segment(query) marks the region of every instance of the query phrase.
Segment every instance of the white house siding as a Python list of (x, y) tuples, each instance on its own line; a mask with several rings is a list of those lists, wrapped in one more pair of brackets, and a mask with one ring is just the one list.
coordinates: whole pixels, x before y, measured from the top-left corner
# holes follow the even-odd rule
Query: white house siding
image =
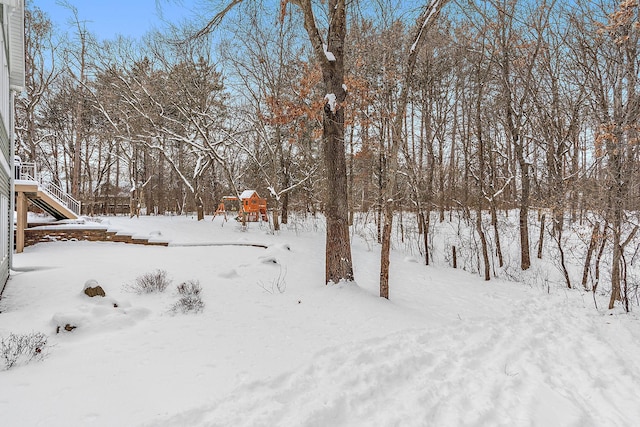
[(0, 145), (1, 149), (0, 160), (0, 240), (1, 244), (0, 249), (0, 295), (9, 277), (9, 266), (10, 252), (13, 248), (10, 247), (11, 241), (10, 234), (12, 231), (12, 217), (11, 205), (9, 202), (11, 195), (10, 169), (7, 157), (10, 145), (9, 137), (3, 121), (0, 124)]
[[(0, 0), (0, 7), (3, 11), (0, 11), (0, 17), (2, 17), (2, 30), (0, 36), (2, 39), (2, 52), (0, 52), (0, 113), (2, 126), (5, 131), (6, 135), (10, 125), (10, 89), (9, 66), (9, 58), (7, 57), (8, 45), (9, 45), (8, 36), (9, 21), (8, 16), (8, 6), (4, 4)], [(3, 146), (8, 141), (1, 140)]]
[(10, 252), (14, 249), (10, 247), (12, 227), (12, 214), (10, 200), (11, 195), (9, 182), (10, 177), (3, 169), (0, 173), (0, 237), (2, 244), (0, 251), (0, 293), (1, 293), (9, 277), (10, 261)]
[(13, 97), (12, 92), (24, 90), (25, 80), (24, 43), (24, 0), (0, 0), (0, 66), (0, 293), (3, 291), (9, 276), (9, 271), (11, 263), (13, 224), (13, 196), (12, 181), (13, 159)]

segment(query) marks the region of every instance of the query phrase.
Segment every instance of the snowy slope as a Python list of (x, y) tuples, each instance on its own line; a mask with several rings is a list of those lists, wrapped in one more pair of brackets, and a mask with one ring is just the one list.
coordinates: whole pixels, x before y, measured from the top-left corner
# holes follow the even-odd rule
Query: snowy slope
[[(148, 247), (115, 243), (59, 242), (36, 245), (15, 256), (15, 271), (0, 302), (0, 336), (38, 331), (48, 334), (51, 346), (44, 360), (0, 371), (0, 411), (3, 426), (139, 426), (463, 426), (634, 426), (640, 418), (640, 336), (638, 316), (595, 310), (590, 293), (554, 290), (549, 294), (513, 282), (485, 281), (462, 271), (429, 267), (402, 253), (393, 252), (390, 302), (377, 297), (379, 249), (356, 237), (353, 243), (356, 284), (324, 285), (324, 235), (322, 222), (298, 222), (276, 236), (254, 223), (246, 232), (220, 218), (198, 222), (189, 217), (144, 217), (140, 218), (105, 218), (103, 223), (118, 230), (172, 241), (169, 247)], [(196, 279), (202, 284), (205, 309), (200, 314), (174, 315), (169, 309), (176, 300), (175, 284)], [(124, 289), (141, 274), (160, 268), (168, 272), (175, 286), (162, 294), (138, 295)], [(105, 289), (110, 303), (81, 295), (84, 282), (95, 278)], [(55, 320), (74, 320), (80, 327), (57, 335)], [(238, 243), (263, 244), (267, 249)]]

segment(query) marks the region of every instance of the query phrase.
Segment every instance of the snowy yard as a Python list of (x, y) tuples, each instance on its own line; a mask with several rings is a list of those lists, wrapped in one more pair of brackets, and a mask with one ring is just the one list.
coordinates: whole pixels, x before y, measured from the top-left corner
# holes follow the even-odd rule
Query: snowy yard
[[(103, 218), (110, 227), (170, 241), (170, 247), (149, 247), (117, 243), (61, 242), (38, 244), (15, 256), (13, 273), (0, 303), (0, 338), (13, 333), (44, 332), (50, 341), (45, 358), (7, 370), (0, 363), (0, 417), (2, 426), (583, 426), (635, 426), (640, 422), (640, 319), (635, 312), (596, 310), (591, 295), (579, 290), (545, 289), (497, 280), (486, 282), (464, 271), (423, 265), (419, 259), (397, 251), (392, 252), (390, 301), (378, 297), (379, 248), (357, 236), (352, 240), (356, 283), (324, 286), (324, 231), (322, 222), (301, 222), (275, 236), (254, 223), (243, 233), (233, 221), (221, 226), (221, 218), (198, 222), (190, 217)], [(203, 313), (175, 315), (170, 308), (177, 301), (176, 285), (194, 279), (202, 285)], [(138, 276), (159, 269), (166, 270), (174, 283), (164, 293), (140, 295), (126, 289)], [(85, 282), (93, 278), (106, 290), (107, 298), (90, 298), (81, 293)], [(78, 328), (56, 334), (57, 319), (71, 319)], [(267, 245), (267, 249), (237, 243)]]

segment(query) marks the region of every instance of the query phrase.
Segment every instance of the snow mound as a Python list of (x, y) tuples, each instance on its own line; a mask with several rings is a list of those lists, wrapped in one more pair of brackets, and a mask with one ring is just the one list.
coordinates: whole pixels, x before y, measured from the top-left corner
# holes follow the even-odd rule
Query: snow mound
[(230, 269), (222, 271), (217, 275), (222, 278), (231, 279), (239, 277), (239, 275), (236, 269)]
[(257, 258), (261, 263), (266, 264), (280, 264), (280, 263), (276, 257), (272, 256), (261, 256)]
[(83, 333), (104, 332), (115, 331), (134, 326), (150, 314), (150, 310), (143, 308), (131, 308), (126, 305), (114, 307), (113, 300), (107, 297), (107, 298), (92, 299), (100, 301), (95, 304), (85, 304), (80, 306), (74, 310), (56, 313), (52, 318), (51, 323), (55, 333), (62, 333), (66, 325), (71, 325), (73, 334)]
[(277, 244), (272, 244), (268, 246), (267, 251), (278, 252), (290, 252), (291, 248), (290, 244), (286, 243), (275, 243)]

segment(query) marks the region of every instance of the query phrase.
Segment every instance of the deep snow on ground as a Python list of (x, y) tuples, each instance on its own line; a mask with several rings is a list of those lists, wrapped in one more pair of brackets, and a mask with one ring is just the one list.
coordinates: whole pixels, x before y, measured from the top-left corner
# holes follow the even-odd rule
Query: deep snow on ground
[[(378, 298), (379, 247), (354, 236), (353, 249), (356, 284), (324, 285), (324, 227), (321, 220), (300, 220), (276, 234), (255, 223), (243, 232), (237, 224), (219, 219), (198, 222), (191, 217), (107, 217), (101, 223), (120, 231), (172, 242), (169, 247), (152, 247), (105, 242), (52, 242), (29, 247), (14, 259), (15, 270), (0, 301), (0, 338), (13, 333), (45, 332), (50, 339), (46, 358), (6, 370), (0, 364), (0, 417), (2, 426), (574, 426), (634, 426), (640, 421), (640, 319), (634, 314), (595, 309), (591, 295), (577, 290), (552, 289), (550, 293), (520, 284), (496, 280), (486, 282), (464, 271), (424, 266), (419, 260), (398, 250), (392, 253), (391, 300)], [(173, 314), (170, 309), (178, 298), (174, 287), (187, 280), (198, 280), (203, 288), (204, 312), (197, 314)], [(138, 295), (125, 289), (141, 274), (164, 268), (173, 280), (173, 286), (162, 294)], [(107, 299), (84, 297), (83, 284), (93, 278), (107, 291)], [(76, 322), (78, 329), (57, 334), (55, 320)], [(267, 245), (267, 249), (237, 243)]]

